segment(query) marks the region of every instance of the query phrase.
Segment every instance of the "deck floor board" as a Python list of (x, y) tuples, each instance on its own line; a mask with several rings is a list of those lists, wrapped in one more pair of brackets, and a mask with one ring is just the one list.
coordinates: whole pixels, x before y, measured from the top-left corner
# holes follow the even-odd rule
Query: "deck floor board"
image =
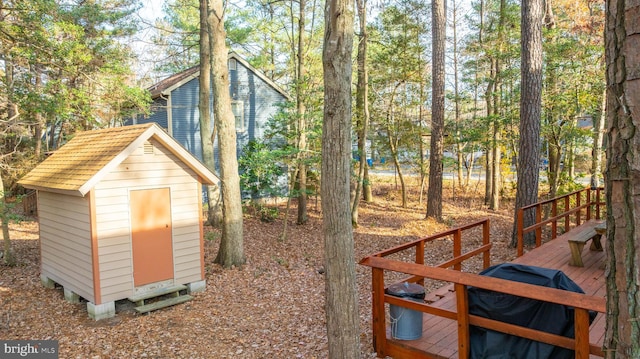
[[(514, 260), (513, 263), (556, 269), (563, 272), (584, 290), (586, 294), (594, 296), (605, 297), (606, 291), (604, 269), (605, 254), (601, 251), (590, 251), (588, 244), (582, 252), (584, 267), (569, 266), (569, 260), (571, 256), (568, 241), (558, 238), (545, 243), (541, 247), (530, 250), (520, 257)], [(453, 358), (458, 358), (457, 322), (452, 320), (431, 315), (425, 313), (423, 321), (423, 333), (422, 338), (410, 341), (393, 340), (390, 335), (390, 328), (387, 332), (388, 339), (401, 345), (415, 348), (423, 351), (434, 357)], [(590, 328), (590, 342), (602, 345), (605, 331), (605, 321), (604, 314), (599, 313)], [(455, 292), (449, 291), (446, 295), (432, 304), (442, 308), (455, 309)], [(599, 358), (591, 354), (591, 358)]]

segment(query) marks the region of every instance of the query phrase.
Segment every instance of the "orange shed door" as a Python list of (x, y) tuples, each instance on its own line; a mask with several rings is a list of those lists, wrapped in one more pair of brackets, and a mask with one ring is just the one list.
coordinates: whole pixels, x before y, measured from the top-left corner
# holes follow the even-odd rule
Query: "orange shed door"
[(131, 220), (133, 256), (134, 286), (139, 286), (174, 278), (172, 239), (170, 200), (170, 188), (160, 188), (162, 189), (136, 190), (130, 192)]

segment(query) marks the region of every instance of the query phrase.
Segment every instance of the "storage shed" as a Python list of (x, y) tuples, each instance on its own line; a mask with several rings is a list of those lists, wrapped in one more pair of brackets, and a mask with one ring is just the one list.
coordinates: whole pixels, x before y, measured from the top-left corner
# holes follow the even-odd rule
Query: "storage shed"
[(45, 286), (52, 287), (57, 283), (62, 286), (67, 300), (78, 301), (80, 296), (86, 300), (89, 315), (96, 320), (115, 316), (115, 302), (124, 299), (140, 302), (147, 298), (184, 289), (191, 292), (203, 291), (205, 287), (201, 185), (218, 183), (218, 178), (182, 146), (157, 125), (147, 124), (81, 132), (19, 181), (21, 185), (38, 191), (38, 215), (40, 227), (41, 255), (41, 280)]

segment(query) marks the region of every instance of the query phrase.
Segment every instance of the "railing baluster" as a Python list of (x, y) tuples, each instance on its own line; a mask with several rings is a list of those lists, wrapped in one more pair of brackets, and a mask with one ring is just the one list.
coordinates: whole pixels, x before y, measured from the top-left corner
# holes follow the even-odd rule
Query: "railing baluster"
[(592, 215), (592, 207), (591, 194), (591, 190), (589, 187), (586, 191), (586, 202), (587, 206), (586, 213), (586, 219), (587, 221), (591, 219)]
[(582, 212), (581, 209), (581, 192), (578, 192), (576, 195), (576, 208), (578, 208), (578, 210), (576, 212), (576, 226), (579, 226), (581, 223)]
[(524, 238), (523, 233), (524, 224), (523, 222), (524, 210), (525, 209), (521, 208), (517, 210), (517, 219), (516, 217), (517, 225), (517, 256), (519, 257), (523, 255)]
[(378, 355), (385, 357), (386, 340), (387, 342), (386, 333), (385, 313), (384, 298), (384, 269), (374, 267), (372, 270), (372, 313), (373, 345)]
[[(551, 239), (555, 239), (557, 236), (557, 219), (555, 219), (552, 221), (551, 226)], [(555, 199), (552, 203), (552, 208), (551, 213), (552, 211), (552, 217), (555, 218), (557, 215), (557, 202)]]
[[(488, 218), (487, 221), (483, 223), (483, 245), (486, 245), (490, 243), (490, 221)], [(491, 264), (490, 263), (490, 251), (485, 251), (483, 254), (483, 269), (487, 269)]]
[[(419, 241), (416, 247), (416, 263), (419, 264), (424, 265), (425, 251), (425, 243), (423, 240)], [(424, 286), (424, 278), (422, 278), (416, 282), (418, 284)]]
[(463, 359), (468, 359), (469, 357), (470, 344), (469, 325), (469, 314), (468, 295), (466, 286), (462, 284), (456, 283), (454, 284), (456, 295), (457, 318), (458, 326), (458, 358)]
[[(537, 247), (541, 246), (542, 242), (542, 229), (543, 228), (540, 227), (536, 228), (536, 247)], [(541, 204), (539, 204), (534, 208), (536, 208), (536, 212), (535, 216), (536, 220), (536, 223), (540, 223), (542, 219), (542, 208)]]
[(565, 227), (564, 228), (564, 232), (565, 232), (569, 231), (570, 227), (570, 213), (568, 213), (568, 212), (570, 208), (570, 198), (569, 196), (565, 196), (564, 198), (564, 202), (565, 206), (564, 211), (566, 213), (564, 217), (565, 223), (564, 222)]
[[(454, 258), (456, 258), (460, 256), (462, 252), (461, 237), (461, 230), (457, 230), (453, 235), (454, 239), (453, 254)], [(458, 263), (454, 265), (454, 270), (456, 270), (460, 271), (462, 267), (461, 268), (461, 263)]]
[(588, 359), (590, 354), (589, 341), (589, 315), (588, 310), (580, 308), (575, 308), (574, 318), (575, 334), (575, 359)]
[(596, 219), (601, 219), (601, 190), (602, 189), (598, 188), (596, 190)]

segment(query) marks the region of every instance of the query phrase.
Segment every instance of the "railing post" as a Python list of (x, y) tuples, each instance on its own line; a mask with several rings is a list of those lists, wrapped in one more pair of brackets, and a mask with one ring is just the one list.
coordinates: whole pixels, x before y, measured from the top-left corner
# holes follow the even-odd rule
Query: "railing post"
[(586, 215), (586, 219), (587, 221), (591, 219), (592, 215), (592, 207), (591, 194), (591, 190), (592, 189), (588, 188), (586, 190), (586, 202), (587, 206)]
[(575, 308), (574, 312), (575, 334), (575, 359), (588, 359), (590, 355), (589, 332), (589, 315), (588, 310), (580, 308)]
[(565, 206), (564, 211), (565, 215), (564, 216), (565, 226), (564, 231), (565, 233), (569, 231), (570, 229), (570, 214), (566, 212), (568, 212), (570, 208), (570, 196), (565, 194), (564, 198), (564, 202)]
[[(425, 243), (424, 241), (420, 241), (416, 247), (415, 252), (416, 250), (416, 258), (415, 260), (417, 264), (425, 265), (424, 264), (424, 259)], [(424, 286), (424, 278), (421, 278), (420, 280), (416, 282), (418, 284)]]
[[(486, 219), (486, 220), (483, 224), (483, 245), (486, 245), (490, 243), (490, 219)], [(490, 263), (490, 251), (485, 251), (483, 254), (483, 269), (487, 269), (491, 264)]]
[(600, 207), (601, 199), (601, 192), (600, 188), (596, 188), (596, 219), (601, 219), (601, 205)]
[(523, 229), (524, 225), (523, 220), (523, 214), (524, 210), (522, 208), (518, 208), (520, 209), (517, 209), (516, 221), (517, 221), (516, 225), (517, 231), (517, 256), (519, 257), (523, 255)]
[[(461, 230), (457, 229), (453, 235), (454, 239), (453, 254), (454, 258), (460, 257), (462, 253), (461, 236)], [(458, 264), (454, 264), (454, 270), (461, 271), (462, 265), (461, 267), (461, 263), (456, 263)]]
[(579, 226), (581, 223), (581, 216), (582, 212), (580, 206), (581, 208), (581, 192), (577, 192), (576, 195), (576, 209), (577, 207), (576, 216), (576, 226)]
[[(540, 223), (542, 220), (542, 206), (541, 204), (537, 204), (535, 208), (536, 212), (535, 216), (536, 220), (536, 224)], [(542, 238), (542, 227), (537, 227), (535, 232), (536, 238), (536, 248), (541, 246)]]
[(557, 219), (555, 218), (557, 215), (557, 200), (552, 201), (552, 208), (551, 210), (552, 214), (551, 214), (554, 219), (551, 223), (551, 239), (555, 239), (557, 236)]
[(458, 358), (463, 359), (468, 359), (469, 357), (470, 344), (469, 325), (469, 318), (468, 295), (466, 286), (462, 284), (456, 283), (455, 284), (457, 314), (458, 332)]
[(384, 269), (372, 267), (372, 309), (373, 343), (374, 348), (379, 357), (385, 357), (386, 341), (387, 343), (386, 332), (384, 296)]

